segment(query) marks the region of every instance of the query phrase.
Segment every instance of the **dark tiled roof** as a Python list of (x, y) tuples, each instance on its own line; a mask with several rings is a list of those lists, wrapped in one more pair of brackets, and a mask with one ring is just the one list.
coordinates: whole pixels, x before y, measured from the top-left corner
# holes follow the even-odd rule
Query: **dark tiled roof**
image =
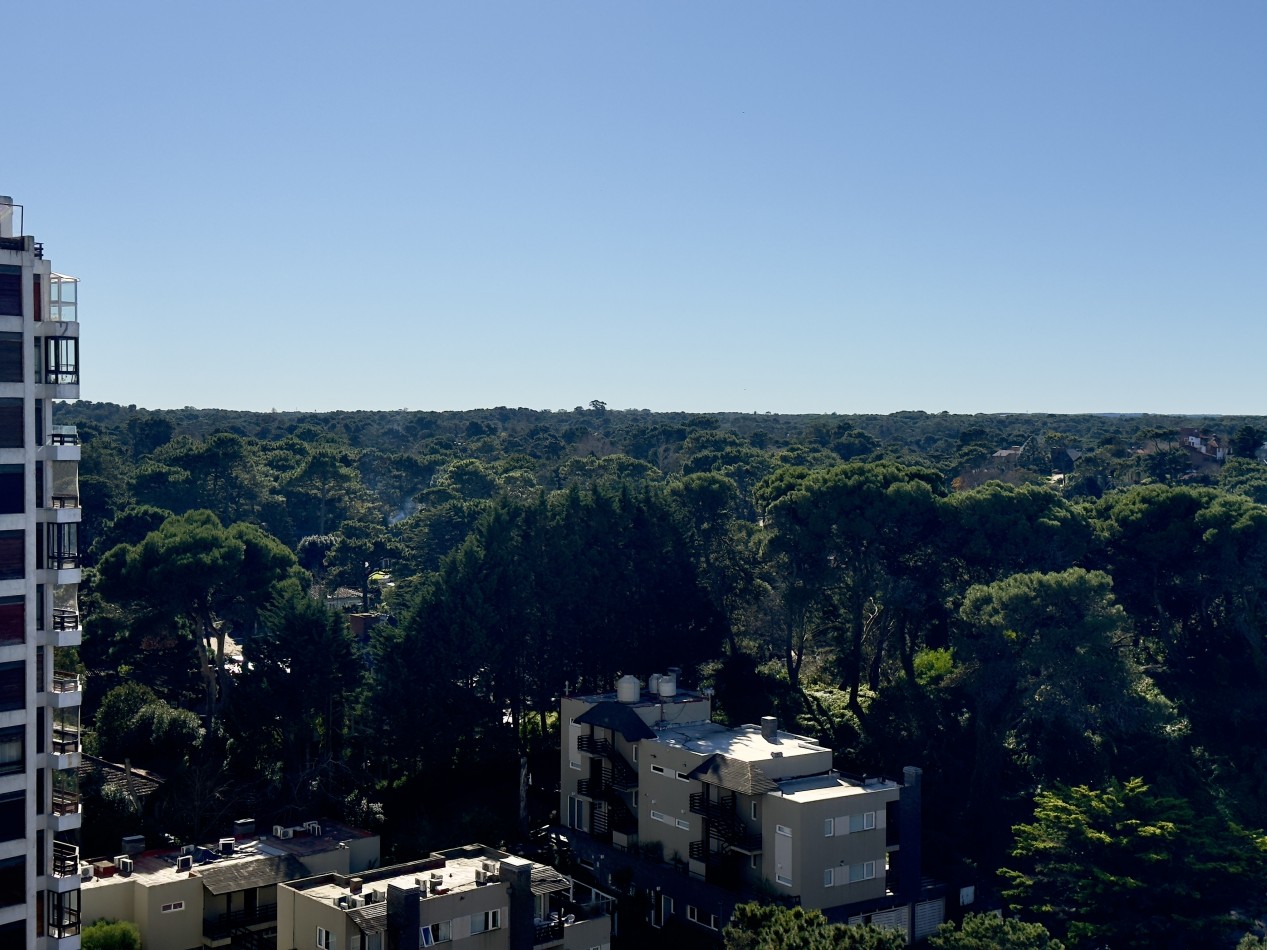
[(760, 768), (746, 761), (717, 753), (711, 756), (689, 774), (689, 778), (720, 786), (728, 790), (748, 795), (754, 795), (777, 791), (779, 787)]
[(576, 722), (600, 727), (619, 732), (629, 742), (654, 738), (655, 732), (645, 723), (627, 705), (612, 701), (601, 701), (576, 718)]
[(538, 895), (564, 890), (568, 890), (571, 886), (570, 880), (551, 867), (534, 863), (531, 873), (531, 892)]
[(381, 901), (350, 910), (346, 914), (364, 933), (373, 933), (385, 931), (386, 927), (387, 906), (385, 901)]
[(209, 867), (201, 866), (196, 870), (206, 889), (216, 895), (304, 878), (309, 875), (300, 861), (289, 855), (279, 856), (263, 856), (250, 860), (235, 860)]

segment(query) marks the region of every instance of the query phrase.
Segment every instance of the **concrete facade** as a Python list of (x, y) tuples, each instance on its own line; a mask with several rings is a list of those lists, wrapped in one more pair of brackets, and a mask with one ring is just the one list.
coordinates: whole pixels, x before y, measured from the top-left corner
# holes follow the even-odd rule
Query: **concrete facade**
[(349, 876), (331, 873), (285, 884), (278, 889), (277, 947), (282, 950), (316, 947), (322, 950), (409, 950), (452, 943), (466, 950), (609, 950), (613, 898), (575, 882), (550, 868), (482, 845), (472, 845), (431, 854), (429, 858)]
[[(757, 895), (832, 912), (832, 916), (848, 920), (880, 911), (880, 921), (896, 927), (912, 918), (909, 912), (885, 918), (886, 911), (920, 901), (918, 769), (908, 769), (905, 781), (875, 777), (848, 777), (833, 770), (832, 752), (809, 738), (782, 730), (773, 718), (732, 729), (712, 722), (710, 696), (678, 688), (674, 674), (651, 677), (646, 686), (625, 676), (613, 693), (570, 696), (561, 700), (561, 748), (560, 818), (572, 847), (601, 864), (603, 847), (679, 869), (692, 882), (715, 884), (731, 896), (711, 896), (676, 876), (645, 875), (652, 900), (651, 922), (658, 927), (675, 915), (713, 931), (723, 925), (739, 894)], [(637, 867), (621, 857), (614, 863), (637, 876)], [(902, 811), (903, 795), (917, 806)], [(905, 926), (909, 939), (921, 936)], [(595, 842), (578, 841), (577, 832)]]
[(75, 431), (52, 427), (52, 400), (79, 397), (79, 332), (76, 279), (54, 272), (42, 246), (24, 231), (24, 208), (0, 196), (0, 945), (77, 950), (80, 944), (78, 832), (81, 820), (78, 787), (80, 679), (74, 672), (59, 670), (59, 649), (80, 644), (78, 523), (80, 518), (77, 474), (80, 451)]

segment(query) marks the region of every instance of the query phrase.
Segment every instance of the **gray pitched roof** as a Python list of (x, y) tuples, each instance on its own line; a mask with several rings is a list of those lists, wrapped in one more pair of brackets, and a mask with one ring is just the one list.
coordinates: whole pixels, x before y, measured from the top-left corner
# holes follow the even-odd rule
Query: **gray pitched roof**
[(619, 732), (626, 740), (631, 742), (655, 737), (654, 731), (638, 717), (628, 705), (613, 701), (606, 700), (598, 703), (576, 718), (577, 723), (593, 725)]
[(690, 773), (688, 777), (747, 795), (754, 795), (777, 791), (779, 787), (759, 767), (747, 761), (716, 752)]
[(215, 895), (287, 881), (298, 880), (309, 875), (300, 861), (290, 855), (278, 856), (263, 856), (246, 860), (233, 860), (210, 866), (202, 865), (196, 869), (203, 882), (205, 888)]

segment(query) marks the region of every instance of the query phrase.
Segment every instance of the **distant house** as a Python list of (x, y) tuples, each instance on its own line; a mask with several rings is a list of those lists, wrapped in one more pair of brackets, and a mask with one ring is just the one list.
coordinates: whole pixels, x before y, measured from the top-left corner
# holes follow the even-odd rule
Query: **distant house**
[(992, 456), (995, 460), (1002, 461), (1015, 461), (1020, 455), (1022, 450), (1022, 446), (1012, 446), (1012, 447), (994, 452)]
[(1198, 430), (1190, 428), (1180, 428), (1179, 433), (1179, 440), (1184, 447), (1198, 452), (1205, 456), (1223, 461), (1226, 455), (1226, 450), (1219, 442), (1217, 437), (1205, 435)]

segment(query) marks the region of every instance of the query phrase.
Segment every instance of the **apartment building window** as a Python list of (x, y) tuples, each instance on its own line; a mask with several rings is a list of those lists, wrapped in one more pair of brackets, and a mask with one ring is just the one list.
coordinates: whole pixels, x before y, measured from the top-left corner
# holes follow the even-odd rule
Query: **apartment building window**
[(25, 642), (25, 597), (21, 596), (0, 598), (0, 646), (7, 645), (18, 645)]
[(669, 816), (661, 812), (651, 809), (650, 814), (651, 819), (660, 822), (672, 824), (673, 820)]
[(713, 930), (718, 929), (718, 918), (716, 914), (712, 914), (702, 915), (694, 905), (688, 905), (686, 913), (688, 920)]
[(25, 507), (24, 502), (25, 473), (24, 466), (20, 465), (0, 465), (0, 514), (19, 514), (23, 512)]
[(664, 767), (657, 765), (651, 765), (651, 771), (656, 774), (663, 775), (666, 773)]
[(835, 868), (829, 867), (824, 870), (823, 883), (824, 888), (834, 886)]
[(636, 744), (634, 744), (631, 749), (632, 753), (632, 762), (637, 765), (638, 759), (639, 746)]
[(45, 382), (51, 384), (79, 384), (78, 364), (78, 339), (74, 337), (55, 337), (45, 339)]
[(25, 727), (20, 725), (0, 729), (0, 775), (17, 774), (24, 771), (25, 763)]
[(185, 907), (185, 901), (176, 901), (161, 905), (161, 913), (170, 913), (183, 911)]
[(12, 265), (0, 265), (0, 314), (11, 316), (22, 316), (21, 267)]
[(683, 819), (676, 819), (676, 827), (680, 829), (688, 831), (690, 830), (690, 826), (688, 821)]
[[(860, 832), (866, 830), (873, 830), (876, 826), (876, 815), (873, 811), (834, 818), (834, 834), (838, 836)], [(828, 829), (828, 825), (833, 825), (833, 819), (828, 819), (825, 823), (825, 836), (832, 836), (833, 831)]]
[(778, 884), (790, 887), (794, 885), (791, 874), (792, 862), (792, 828), (780, 824), (776, 826), (775, 851), (775, 879)]
[(870, 861), (857, 864), (849, 865), (849, 882), (854, 883), (875, 878), (875, 861)]
[(335, 938), (333, 932), (329, 931), (322, 927), (316, 926), (316, 947), (320, 950), (335, 950)]
[(24, 789), (6, 794), (0, 796), (0, 841), (8, 841), (25, 838), (25, 816), (26, 810)]
[(25, 576), (25, 545), (24, 530), (18, 530), (0, 531), (0, 580), (9, 579), (19, 579)]
[(25, 865), (26, 857), (22, 855), (0, 861), (0, 906), (10, 906), (25, 903), (26, 896), (25, 889), (26, 872)]
[(14, 661), (0, 664), (0, 711), (10, 711), (25, 708), (25, 661)]
[(757, 803), (755, 800), (750, 803), (750, 818), (754, 821), (758, 820), (758, 808)]
[(824, 820), (824, 837), (833, 837), (834, 833), (835, 819), (829, 818)]
[(24, 411), (23, 400), (19, 398), (2, 398), (0, 402), (0, 447), (9, 448), (24, 448)]
[(451, 920), (429, 924), (424, 924), (420, 929), (421, 947), (429, 947), (441, 943), (450, 941), (452, 937), (451, 930)]
[(471, 915), (470, 921), (470, 931), (472, 935), (500, 929), (501, 925), (501, 909), (494, 909)]
[(675, 772), (676, 778), (680, 781), (686, 782), (690, 781), (688, 775), (679, 771)]
[(23, 352), (22, 333), (5, 332), (0, 334), (0, 382), (23, 382), (22, 362)]

